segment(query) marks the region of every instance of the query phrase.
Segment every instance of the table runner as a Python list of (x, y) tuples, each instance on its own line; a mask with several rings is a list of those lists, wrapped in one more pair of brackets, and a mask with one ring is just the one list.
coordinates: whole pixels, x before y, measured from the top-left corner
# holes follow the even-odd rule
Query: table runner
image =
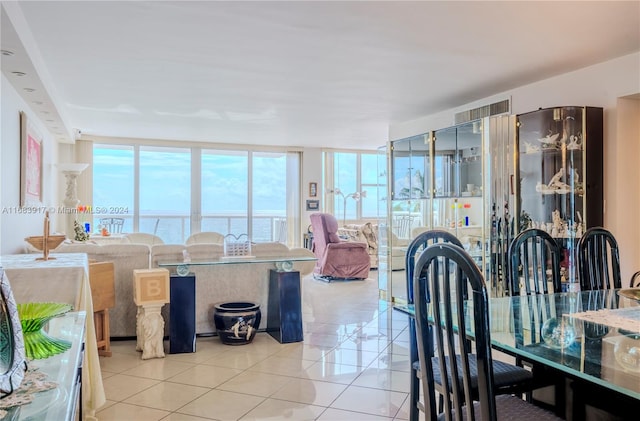
[(601, 324), (633, 332), (637, 332), (640, 333), (640, 307), (629, 307), (631, 308), (611, 309), (606, 309), (581, 312), (570, 314), (566, 314), (566, 316), (576, 318), (582, 320)]

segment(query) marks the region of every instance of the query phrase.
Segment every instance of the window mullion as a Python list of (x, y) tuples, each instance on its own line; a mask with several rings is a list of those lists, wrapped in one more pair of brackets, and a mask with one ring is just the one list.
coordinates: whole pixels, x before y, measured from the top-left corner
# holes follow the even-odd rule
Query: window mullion
[(134, 145), (134, 204), (133, 231), (135, 232), (139, 232), (140, 206), (140, 196), (139, 198), (140, 190), (140, 145)]

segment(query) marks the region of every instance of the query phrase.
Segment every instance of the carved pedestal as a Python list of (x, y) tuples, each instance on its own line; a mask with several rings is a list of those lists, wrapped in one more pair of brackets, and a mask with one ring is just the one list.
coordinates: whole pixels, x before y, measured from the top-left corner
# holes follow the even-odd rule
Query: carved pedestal
[(164, 320), (161, 314), (161, 309), (164, 304), (145, 304), (138, 307), (136, 331), (137, 335), (137, 341), (136, 350), (142, 351), (142, 359), (161, 358), (165, 356), (163, 343), (164, 325)]

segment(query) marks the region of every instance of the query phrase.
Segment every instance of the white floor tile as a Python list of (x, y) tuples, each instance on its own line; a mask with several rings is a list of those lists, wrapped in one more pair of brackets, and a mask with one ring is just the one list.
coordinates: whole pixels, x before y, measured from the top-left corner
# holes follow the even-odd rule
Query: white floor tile
[(394, 417), (398, 412), (407, 395), (406, 393), (390, 391), (354, 386), (350, 386), (330, 405), (333, 408), (388, 417)]
[(165, 380), (194, 366), (192, 363), (185, 363), (164, 358), (158, 358), (154, 359), (145, 360), (142, 364), (121, 373), (132, 376), (148, 378), (160, 380)]
[(130, 404), (161, 409), (169, 411), (173, 411), (192, 401), (210, 390), (209, 388), (198, 387), (175, 383), (166, 382), (162, 382), (149, 388), (126, 399), (124, 402)]
[(137, 377), (120, 374), (118, 374), (103, 380), (106, 398), (112, 401), (121, 401), (154, 385), (159, 384), (158, 380)]
[(316, 420), (321, 421), (388, 421), (392, 420), (392, 418), (368, 414), (349, 411), (340, 410), (332, 408), (329, 408)]
[(210, 418), (205, 418), (189, 415), (177, 413), (176, 414), (175, 412), (170, 414), (161, 420), (162, 421), (203, 421), (210, 420)]
[(290, 420), (301, 421), (314, 420), (326, 409), (322, 407), (274, 399), (267, 399), (240, 419), (244, 421), (254, 420), (273, 421)]
[(184, 414), (216, 419), (221, 420), (235, 420), (240, 418), (264, 401), (264, 398), (219, 390), (212, 390), (191, 402), (180, 408), (176, 412)]
[(295, 359), (272, 356), (251, 367), (248, 371), (254, 371), (280, 375), (297, 377), (303, 375), (306, 368), (314, 364), (313, 361)]
[(223, 367), (219, 367), (201, 364), (191, 367), (184, 371), (166, 380), (169, 382), (180, 383), (190, 385), (210, 388), (214, 388), (230, 379), (235, 377), (243, 372), (242, 370), (234, 369)]
[(126, 420), (149, 421), (161, 420), (171, 413), (161, 410), (123, 403), (117, 403), (109, 407), (96, 413), (96, 417), (101, 421), (122, 421)]
[(310, 379), (343, 384), (351, 384), (362, 372), (365, 368), (352, 365), (335, 364), (325, 361), (320, 361), (305, 369), (306, 376)]
[(411, 374), (408, 372), (402, 372), (385, 369), (381, 369), (369, 367), (361, 374), (358, 377), (352, 384), (356, 386), (370, 387), (379, 389), (409, 393), (410, 391), (410, 378)]
[(287, 384), (271, 396), (272, 398), (286, 400), (300, 403), (311, 404), (321, 406), (328, 406), (346, 389), (346, 385), (306, 379), (291, 379)]
[(217, 389), (265, 397), (268, 397), (275, 393), (292, 379), (291, 377), (277, 375), (265, 373), (245, 371), (226, 382), (218, 386)]
[(354, 349), (338, 348), (330, 352), (325, 357), (326, 361), (337, 364), (350, 365), (365, 367), (371, 364), (379, 356), (379, 352), (366, 351)]

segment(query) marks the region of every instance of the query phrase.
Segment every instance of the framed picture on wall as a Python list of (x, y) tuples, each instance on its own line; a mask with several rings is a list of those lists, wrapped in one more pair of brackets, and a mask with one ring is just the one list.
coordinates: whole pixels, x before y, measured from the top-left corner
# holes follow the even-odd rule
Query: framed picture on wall
[(43, 168), (43, 144), (41, 135), (29, 121), (25, 112), (20, 112), (21, 162), (20, 188), (21, 196), (21, 206), (28, 206), (41, 205), (43, 198), (43, 186), (42, 182)]
[(309, 211), (318, 211), (319, 209), (319, 200), (307, 200), (306, 203), (306, 210)]
[(310, 182), (309, 185), (309, 196), (312, 197), (317, 197), (317, 183), (315, 182)]

